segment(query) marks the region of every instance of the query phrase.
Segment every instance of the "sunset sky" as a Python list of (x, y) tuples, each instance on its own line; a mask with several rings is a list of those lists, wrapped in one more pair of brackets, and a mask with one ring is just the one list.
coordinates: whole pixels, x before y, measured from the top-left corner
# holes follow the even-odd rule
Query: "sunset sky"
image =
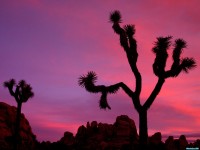
[[(22, 106), (22, 111), (28, 119), (34, 133), (39, 141), (45, 140), (56, 141), (62, 137), (65, 131), (69, 131), (75, 134), (79, 126), (95, 120), (104, 123), (114, 123), (117, 116), (124, 114), (127, 115), (134, 120), (138, 130), (138, 115), (133, 106), (131, 100), (121, 89), (116, 95), (109, 95), (108, 100), (112, 110), (100, 110), (98, 102), (100, 95), (88, 93), (82, 88), (78, 86), (78, 77), (90, 71), (95, 71), (98, 76), (97, 84), (101, 84), (110, 85), (121, 81), (127, 84), (130, 88), (134, 89), (135, 83), (135, 79), (128, 64), (125, 53), (119, 43), (119, 37), (115, 34), (109, 21), (109, 13), (114, 10), (119, 10), (122, 15), (122, 25), (129, 24), (135, 24), (139, 56), (138, 67), (142, 75), (142, 84), (143, 84), (141, 96), (142, 102), (148, 97), (155, 85), (157, 78), (153, 73), (152, 66), (155, 57), (151, 50), (157, 37), (172, 35), (174, 40), (178, 38), (183, 38), (187, 43), (187, 47), (183, 52), (183, 57), (194, 57), (197, 62), (198, 67), (190, 71), (189, 74), (182, 73), (176, 78), (167, 79), (160, 93), (152, 106), (148, 112), (148, 122), (149, 136), (158, 131), (168, 135), (193, 134), (200, 135), (200, 71), (199, 67), (200, 57), (200, 0), (141, 0), (28, 0), (20, 0), (16, 1), (8, 0), (0, 0), (0, 101), (16, 106), (15, 100), (10, 95), (7, 89), (3, 87), (3, 82), (13, 78), (17, 81), (23, 79), (30, 83), (33, 89), (35, 96)], [(171, 64), (171, 57), (169, 57), (167, 67), (169, 68)], [(172, 50), (168, 50), (170, 55)]]

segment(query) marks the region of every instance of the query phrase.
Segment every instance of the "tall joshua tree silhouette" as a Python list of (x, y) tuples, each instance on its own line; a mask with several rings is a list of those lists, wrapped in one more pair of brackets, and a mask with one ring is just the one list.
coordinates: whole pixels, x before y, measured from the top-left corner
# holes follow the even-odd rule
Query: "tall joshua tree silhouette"
[(150, 95), (142, 106), (140, 102), (140, 97), (142, 85), (142, 78), (137, 66), (137, 62), (138, 56), (136, 39), (134, 38), (135, 30), (135, 25), (125, 25), (123, 29), (120, 25), (121, 21), (121, 16), (120, 12), (116, 10), (110, 14), (110, 21), (113, 23), (112, 27), (116, 34), (118, 34), (120, 38), (120, 43), (123, 48), (125, 52), (131, 69), (135, 77), (136, 83), (134, 91), (131, 90), (127, 85), (122, 82), (108, 86), (102, 85), (94, 85), (97, 80), (97, 76), (95, 72), (91, 71), (84, 75), (80, 76), (78, 81), (79, 85), (85, 88), (88, 92), (95, 93), (102, 93), (99, 104), (100, 108), (105, 109), (111, 109), (107, 101), (107, 94), (115, 94), (121, 87), (127, 95), (131, 98), (134, 106), (139, 115), (139, 143), (146, 146), (148, 137), (147, 116), (147, 112), (150, 107), (159, 93), (166, 79), (172, 77), (176, 77), (183, 71), (187, 73), (193, 68), (196, 67), (196, 63), (194, 59), (186, 57), (187, 58), (181, 58), (182, 49), (186, 47), (186, 43), (183, 39), (179, 39), (175, 40), (175, 44), (174, 45), (172, 59), (173, 57), (173, 63), (170, 70), (165, 70), (166, 62), (167, 62), (168, 54), (167, 49), (171, 46), (171, 42), (172, 36), (162, 37), (158, 37), (152, 50), (155, 55), (155, 60), (153, 64), (153, 70), (154, 74), (159, 78), (155, 86)]
[[(16, 119), (15, 132), (14, 139), (15, 137), (14, 145), (14, 149), (17, 150), (18, 148), (19, 141), (20, 137), (19, 133), (20, 131), (20, 123), (22, 103), (24, 103), (28, 101), (28, 99), (33, 97), (34, 95), (34, 93), (32, 91), (32, 87), (23, 80), (19, 81), (19, 82), (17, 85), (14, 79), (9, 80), (11, 81), (5, 81), (4, 83), (4, 87), (8, 88), (10, 95), (14, 97), (17, 103), (17, 110)], [(13, 89), (15, 85), (15, 90)]]

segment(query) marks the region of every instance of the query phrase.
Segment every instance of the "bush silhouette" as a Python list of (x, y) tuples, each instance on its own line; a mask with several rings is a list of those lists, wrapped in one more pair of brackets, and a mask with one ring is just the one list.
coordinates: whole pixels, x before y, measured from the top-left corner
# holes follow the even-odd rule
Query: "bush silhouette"
[(127, 95), (131, 98), (135, 108), (139, 115), (139, 141), (141, 148), (139, 149), (144, 149), (147, 144), (148, 140), (147, 112), (150, 107), (159, 93), (166, 79), (172, 77), (176, 77), (183, 71), (187, 73), (190, 70), (196, 67), (196, 63), (194, 59), (186, 57), (187, 58), (181, 58), (182, 49), (186, 47), (186, 43), (183, 39), (179, 39), (175, 40), (175, 44), (173, 46), (173, 52), (172, 56), (173, 60), (173, 64), (171, 66), (170, 71), (165, 69), (167, 61), (168, 55), (168, 49), (172, 44), (171, 40), (173, 36), (162, 37), (158, 37), (156, 41), (152, 50), (155, 55), (155, 59), (153, 65), (153, 70), (154, 74), (159, 78), (155, 86), (150, 95), (142, 106), (140, 102), (140, 97), (142, 86), (142, 78), (137, 66), (137, 62), (138, 56), (136, 39), (134, 38), (135, 30), (135, 25), (126, 25), (122, 28), (120, 25), (121, 21), (121, 15), (119, 11), (115, 11), (110, 14), (110, 20), (113, 25), (112, 27), (116, 34), (118, 34), (120, 38), (120, 43), (124, 50), (126, 54), (131, 70), (135, 77), (136, 83), (134, 91), (131, 90), (127, 85), (122, 82), (108, 86), (102, 85), (95, 85), (97, 80), (97, 76), (95, 72), (91, 71), (84, 75), (80, 76), (78, 81), (79, 85), (85, 88), (88, 92), (95, 93), (102, 93), (99, 104), (100, 108), (105, 109), (111, 109), (107, 101), (107, 94), (115, 94), (121, 87)]
[[(15, 150), (19, 149), (19, 144), (21, 140), (20, 140), (21, 138), (19, 134), (20, 130), (20, 123), (22, 103), (24, 103), (28, 101), (28, 99), (34, 96), (34, 93), (32, 91), (32, 87), (23, 80), (19, 81), (19, 82), (16, 86), (16, 83), (14, 79), (12, 79), (9, 81), (4, 82), (4, 87), (8, 88), (10, 95), (14, 97), (17, 103), (17, 110), (16, 119), (15, 132), (14, 139), (15, 137), (14, 144), (14, 148)], [(16, 87), (14, 92), (14, 86)]]

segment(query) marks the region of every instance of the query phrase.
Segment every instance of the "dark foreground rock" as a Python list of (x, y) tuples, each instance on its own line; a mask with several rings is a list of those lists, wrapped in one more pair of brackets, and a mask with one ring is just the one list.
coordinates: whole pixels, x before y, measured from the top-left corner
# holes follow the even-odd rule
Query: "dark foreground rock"
[[(44, 142), (37, 142), (36, 137), (33, 133), (30, 126), (28, 121), (22, 113), (21, 118), (21, 122), (20, 133), (21, 139), (20, 150), (139, 150), (138, 141), (139, 139), (134, 121), (125, 115), (118, 116), (114, 124), (100, 123), (95, 121), (89, 122), (85, 125), (80, 126), (75, 136), (71, 133), (67, 131), (65, 132), (63, 137), (58, 141), (52, 143), (48, 141)], [(0, 101), (0, 150), (9, 150), (13, 149), (13, 139), (16, 112), (16, 108)], [(157, 132), (149, 138), (148, 148), (145, 150), (185, 150), (187, 146), (189, 148), (200, 148), (200, 140), (197, 140), (196, 142), (188, 144), (186, 137), (182, 134), (179, 139), (174, 139), (173, 136), (169, 136), (165, 142), (162, 141), (162, 136), (160, 132)]]
[[(16, 107), (8, 105), (8, 104), (1, 102), (0, 103), (0, 150), (8, 150), (13, 149), (13, 143), (14, 137), (13, 139), (15, 125), (16, 119)], [(21, 140), (20, 149), (25, 150), (33, 150), (35, 149), (36, 141), (36, 137), (33, 133), (30, 126), (28, 121), (22, 113), (21, 117), (20, 132)]]
[(38, 149), (41, 150), (73, 150), (127, 150), (136, 149), (136, 148), (138, 144), (138, 136), (136, 128), (134, 121), (127, 116), (126, 115), (122, 115), (117, 117), (115, 122), (114, 124), (100, 123), (93, 121), (91, 123), (87, 122), (86, 126), (83, 125), (79, 127), (77, 132), (75, 136), (73, 136), (73, 134), (69, 132), (65, 132), (63, 137), (57, 142), (52, 143), (48, 142), (43, 142), (39, 145)]
[(180, 139), (174, 139), (173, 136), (169, 136), (167, 140), (166, 138), (165, 145), (166, 150), (186, 150), (186, 148), (191, 148), (200, 149), (200, 144), (199, 140), (197, 140), (193, 143), (188, 143), (186, 137), (183, 135), (182, 135), (178, 138)]
[(84, 126), (79, 127), (78, 131), (75, 137), (76, 141), (75, 144), (77, 149), (81, 148), (89, 150), (94, 149), (121, 149), (124, 147), (130, 147), (134, 144), (138, 143), (138, 136), (136, 128), (134, 121), (127, 116), (123, 115), (122, 116), (118, 116), (115, 123), (114, 124), (98, 123), (95, 121), (91, 122), (91, 124), (88, 122), (86, 127)]

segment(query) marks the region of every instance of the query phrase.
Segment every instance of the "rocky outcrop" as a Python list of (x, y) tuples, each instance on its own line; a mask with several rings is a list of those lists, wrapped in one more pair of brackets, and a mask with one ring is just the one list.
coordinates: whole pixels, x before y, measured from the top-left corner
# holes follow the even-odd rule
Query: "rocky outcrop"
[(166, 138), (165, 144), (166, 150), (176, 150), (177, 149), (174, 141), (174, 137), (173, 136), (169, 136), (167, 140)]
[(76, 149), (91, 150), (95, 150), (116, 149), (128, 149), (132, 147), (133, 147), (133, 145), (138, 143), (138, 136), (136, 128), (134, 121), (127, 116), (126, 115), (122, 115), (117, 117), (116, 121), (114, 124), (98, 123), (96, 121), (92, 121), (90, 124), (88, 121), (86, 127), (82, 125), (78, 129), (78, 131), (75, 137), (72, 137), (72, 134), (68, 133), (58, 142), (65, 141), (68, 143), (72, 143), (69, 141), (74, 141), (74, 148)]
[[(52, 143), (47, 141), (47, 142), (38, 143), (35, 136), (32, 131), (28, 121), (22, 113), (21, 117), (20, 128), (20, 135), (21, 139), (20, 150), (52, 150), (57, 149), (62, 150), (66, 149), (73, 150), (90, 150), (119, 149), (130, 149), (133, 145), (138, 143), (138, 136), (136, 128), (134, 121), (125, 115), (118, 116), (114, 124), (98, 123), (97, 121), (87, 122), (86, 126), (83, 125), (79, 127), (76, 136), (69, 132), (65, 132), (63, 137), (57, 142)], [(0, 101), (0, 150), (9, 150), (13, 149), (14, 131), (16, 119), (16, 107), (7, 104)]]
[[(63, 137), (58, 141), (52, 143), (48, 141), (40, 143), (36, 141), (36, 136), (32, 132), (31, 128), (28, 121), (22, 113), (21, 117), (20, 132), (21, 142), (20, 146), (20, 150), (73, 150), (126, 150), (138, 149), (138, 141), (139, 139), (134, 121), (125, 115), (118, 116), (114, 124), (98, 123), (97, 121), (87, 122), (86, 126), (83, 125), (79, 127), (77, 132), (75, 136), (70, 132), (65, 132)], [(10, 106), (6, 103), (0, 102), (0, 150), (11, 150), (13, 145), (13, 139), (16, 115), (16, 107)], [(200, 140), (197, 140), (195, 143), (189, 144), (188, 143), (185, 136), (181, 135), (179, 139), (174, 139), (173, 136), (169, 136), (165, 143), (162, 142), (162, 136), (160, 132), (158, 132), (153, 135), (149, 137), (148, 150), (184, 150), (188, 147), (200, 148)]]
[(179, 146), (180, 150), (185, 150), (188, 144), (187, 140), (186, 139), (185, 135), (181, 135), (179, 139)]
[(95, 150), (96, 149), (121, 149), (124, 147), (131, 147), (134, 143), (138, 143), (138, 136), (136, 128), (134, 121), (127, 116), (124, 115), (117, 117), (116, 122), (112, 125), (113, 124), (102, 123), (98, 123), (94, 121), (90, 123), (88, 121), (86, 127), (82, 125), (78, 129), (78, 131), (75, 137), (75, 145), (76, 149), (80, 149), (79, 148), (91, 150), (91, 149)]
[(183, 135), (182, 135), (178, 138), (180, 139), (174, 139), (173, 136), (169, 136), (167, 140), (166, 139), (165, 144), (166, 150), (185, 150), (187, 146), (188, 147), (193, 147), (193, 145), (189, 145), (187, 141), (185, 136)]
[(156, 132), (156, 133), (152, 135), (149, 139), (149, 142), (153, 144), (157, 145), (161, 143), (162, 143), (162, 136), (160, 132)]
[(162, 136), (160, 132), (157, 132), (150, 137), (149, 138), (149, 150), (164, 150), (165, 148), (165, 146), (163, 142), (162, 141)]
[(64, 144), (65, 145), (70, 146), (74, 144), (75, 140), (74, 135), (73, 137), (73, 133), (67, 131), (67, 132), (64, 133), (64, 138), (63, 136), (59, 142)]
[[(12, 149), (14, 137), (13, 139), (14, 132), (14, 130), (16, 119), (16, 107), (8, 105), (8, 104), (1, 102), (0, 103), (0, 142), (0, 149), (3, 150), (8, 150)], [(33, 133), (30, 126), (28, 121), (22, 113), (21, 117), (20, 128), (20, 133), (21, 141), (20, 148), (23, 150), (30, 149), (28, 150), (34, 149), (36, 141), (36, 137)]]

